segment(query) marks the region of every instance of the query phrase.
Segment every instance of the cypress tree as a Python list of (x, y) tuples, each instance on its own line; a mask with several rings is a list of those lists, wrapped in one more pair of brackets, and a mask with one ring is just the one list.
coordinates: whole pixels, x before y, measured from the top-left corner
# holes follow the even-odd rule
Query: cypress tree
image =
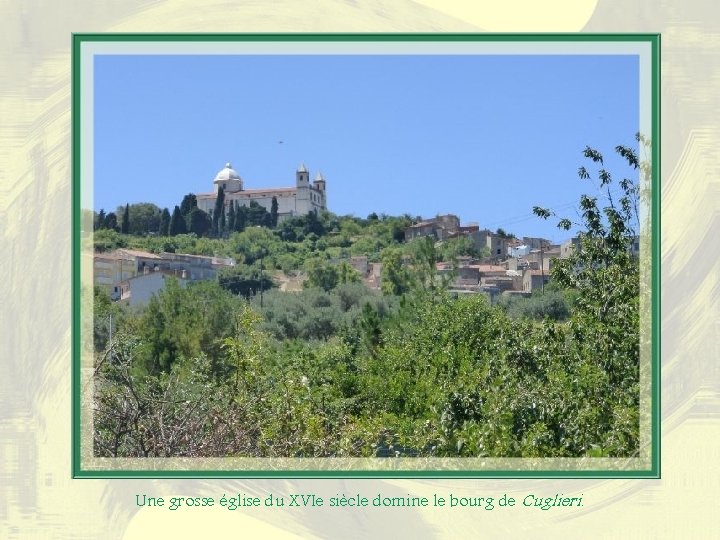
[(103, 229), (106, 225), (105, 221), (106, 219), (106, 215), (104, 209), (100, 209), (99, 213), (98, 213), (95, 225), (95, 230)]
[(235, 202), (231, 201), (228, 213), (227, 220), (227, 225), (226, 229), (228, 233), (230, 233), (235, 230), (235, 218), (236, 214), (235, 209)]
[(189, 225), (188, 228), (189, 232), (194, 233), (199, 237), (205, 236), (212, 226), (211, 218), (207, 213), (196, 207), (189, 213), (187, 220)]
[(234, 230), (238, 232), (244, 231), (246, 223), (246, 207), (243, 205), (237, 205), (235, 215), (235, 226)]
[(213, 227), (212, 231), (214, 235), (219, 235), (220, 231), (219, 223), (224, 207), (225, 197), (223, 188), (219, 187), (214, 209), (212, 215), (213, 223)]
[(127, 203), (124, 212), (121, 227), (121, 231), (119, 231), (123, 234), (129, 234), (129, 203)]
[(277, 226), (278, 218), (278, 203), (277, 199), (274, 195), (272, 198), (270, 216), (270, 224), (273, 229)]
[(191, 193), (185, 195), (180, 205), (180, 210), (182, 215), (187, 218), (187, 217), (194, 208), (197, 208), (197, 198), (195, 194)]
[(227, 223), (225, 207), (224, 205), (221, 210), (221, 213), (220, 218), (218, 224), (218, 232), (219, 236), (224, 236), (227, 230)]
[(184, 234), (187, 232), (185, 220), (181, 213), (179, 206), (176, 205), (170, 220), (169, 227), (169, 235), (174, 236), (180, 234)]
[(160, 219), (159, 230), (158, 232), (160, 236), (168, 236), (171, 217), (168, 209), (164, 208), (161, 214)]

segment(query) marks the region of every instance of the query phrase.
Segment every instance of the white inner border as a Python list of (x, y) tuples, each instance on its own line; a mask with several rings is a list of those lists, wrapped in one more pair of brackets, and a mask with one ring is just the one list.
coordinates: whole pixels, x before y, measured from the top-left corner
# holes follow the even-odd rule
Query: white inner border
[[(80, 85), (81, 95), (80, 114), (80, 209), (93, 209), (94, 123), (94, 55), (427, 55), (635, 55), (639, 57), (639, 132), (651, 137), (652, 131), (652, 45), (648, 42), (614, 42), (539, 41), (505, 42), (464, 41), (458, 42), (428, 41), (397, 42), (391, 41), (353, 42), (333, 41), (330, 35), (327, 40), (311, 41), (250, 42), (156, 41), (82, 42), (80, 48)], [(429, 470), (466, 471), (533, 470), (537, 469), (577, 471), (588, 470), (646, 470), (650, 468), (651, 426), (645, 422), (643, 411), (650, 411), (651, 392), (640, 392), (640, 455), (639, 459), (584, 458), (534, 459), (512, 458), (413, 458), (405, 459), (328, 458), (316, 459), (270, 458), (172, 458), (164, 467), (161, 460), (93, 458), (92, 453), (92, 433), (85, 430), (91, 425), (86, 405), (81, 407), (81, 470), (197, 470), (264, 470), (269, 471), (294, 470), (341, 471), (359, 470), (380, 472), (392, 470), (417, 471)], [(81, 265), (81, 284), (92, 283), (92, 265)], [(640, 349), (641, 377), (643, 363), (652, 361), (650, 352)], [(92, 382), (81, 380), (82, 393), (92, 390)], [(650, 306), (641, 305), (641, 317), (650, 317)], [(641, 380), (641, 388), (650, 388), (650, 381)], [(79, 396), (82, 404), (89, 403), (87, 394)], [(85, 360), (81, 359), (81, 366), (93, 365)], [(453, 464), (441, 465), (447, 459)], [(644, 210), (651, 211), (649, 204)]]

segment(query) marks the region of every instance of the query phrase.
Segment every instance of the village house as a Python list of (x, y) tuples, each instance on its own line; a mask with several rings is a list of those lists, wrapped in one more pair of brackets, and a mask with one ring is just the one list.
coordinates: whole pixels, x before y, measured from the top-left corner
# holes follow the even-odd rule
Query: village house
[(477, 232), (476, 247), (480, 248), (485, 247), (489, 249), (491, 257), (498, 259), (505, 259), (508, 249), (508, 238), (499, 235), (487, 229)]
[(118, 283), (143, 273), (146, 267), (153, 269), (160, 263), (161, 259), (159, 255), (143, 251), (126, 249), (118, 249), (112, 252), (102, 253), (95, 253), (93, 257), (93, 274), (94, 284), (101, 286), (111, 293)]
[[(190, 281), (206, 280), (215, 278), (219, 269), (236, 265), (235, 259), (186, 254), (166, 253), (156, 254), (138, 250), (119, 249), (108, 253), (95, 253), (93, 257), (93, 284), (103, 287), (115, 301), (123, 298), (123, 290), (122, 283), (128, 284), (134, 278), (156, 274), (166, 276), (173, 276), (179, 279)], [(149, 278), (145, 277), (140, 281), (126, 286), (126, 295), (131, 285), (137, 287), (145, 288), (145, 283), (154, 284), (161, 283), (157, 278)]]
[(517, 271), (521, 271), (527, 269), (538, 269), (538, 263), (529, 261), (526, 257), (509, 257), (504, 264), (508, 270)]
[(509, 246), (508, 251), (508, 255), (512, 258), (519, 259), (517, 258), (522, 258), (528, 255), (532, 249), (529, 245), (525, 244), (517, 244)]
[(434, 236), (438, 240), (443, 240), (456, 233), (460, 227), (459, 220), (457, 216), (450, 214), (438, 216), (424, 220), (416, 224), (412, 225), (405, 230), (405, 241), (409, 241), (415, 238), (430, 236)]
[(236, 262), (231, 258), (224, 258), (198, 255), (170, 253), (164, 252), (160, 254), (161, 260), (159, 264), (160, 268), (176, 275), (185, 272), (187, 280), (192, 281), (211, 279), (215, 278), (219, 269), (225, 267), (230, 267), (235, 266)]
[(132, 277), (117, 284), (115, 294), (117, 300), (132, 307), (146, 305), (150, 300), (152, 296), (164, 288), (167, 279), (172, 278), (176, 279), (181, 286), (185, 286), (187, 282), (185, 270), (182, 272), (179, 278), (172, 272), (164, 271), (158, 269), (151, 271), (147, 267), (143, 274), (138, 276)]
[(369, 271), (368, 260), (367, 256), (353, 256), (349, 258), (349, 263), (362, 277), (366, 277)]
[[(567, 240), (560, 245), (560, 258), (566, 258), (570, 256), (576, 248), (580, 246), (580, 237), (574, 237)], [(640, 240), (639, 236), (634, 236), (629, 239), (628, 248), (628, 252), (634, 257), (639, 257), (640, 253)]]
[(560, 258), (565, 258), (569, 257), (572, 253), (580, 244), (580, 237), (574, 237), (567, 240), (560, 245)]
[(547, 246), (551, 245), (551, 241), (543, 238), (534, 237), (530, 237), (524, 236), (522, 239), (522, 244), (528, 246), (532, 250), (538, 250)]
[(527, 293), (531, 293), (536, 290), (540, 290), (550, 281), (550, 276), (542, 270), (534, 270), (528, 269), (523, 272), (523, 291)]
[(553, 260), (560, 257), (560, 246), (548, 246), (547, 248), (532, 250), (525, 258), (530, 268), (535, 269), (541, 269), (548, 273), (549, 273)]
[(486, 229), (480, 230), (478, 225), (472, 224), (461, 226), (457, 216), (450, 214), (424, 220), (409, 227), (405, 230), (405, 242), (417, 238), (431, 236), (440, 241), (464, 236), (471, 239), (475, 248), (480, 249), (487, 248), (494, 260), (504, 260), (507, 255), (509, 246), (512, 239)]
[(368, 262), (368, 273), (363, 282), (368, 289), (375, 290), (380, 290), (381, 286), (382, 262)]
[[(573, 249), (579, 245), (579, 240), (576, 236), (560, 244), (554, 244), (546, 238), (524, 236), (520, 239), (486, 229), (481, 229), (475, 224), (460, 226), (458, 218), (452, 214), (424, 220), (406, 229), (405, 234), (406, 240), (424, 236), (432, 236), (439, 241), (465, 236), (472, 239), (474, 246), (479, 249), (487, 248), (490, 252), (490, 257), (480, 260), (472, 260), (467, 256), (458, 257), (454, 263), (440, 262), (436, 264), (436, 270), (439, 276), (452, 276), (452, 282), (449, 289), (451, 293), (462, 294), (487, 293), (493, 300), (498, 294), (527, 296), (542, 288), (550, 281), (553, 262), (557, 259), (569, 256)], [(635, 255), (639, 250), (639, 242), (636, 238), (629, 248)]]

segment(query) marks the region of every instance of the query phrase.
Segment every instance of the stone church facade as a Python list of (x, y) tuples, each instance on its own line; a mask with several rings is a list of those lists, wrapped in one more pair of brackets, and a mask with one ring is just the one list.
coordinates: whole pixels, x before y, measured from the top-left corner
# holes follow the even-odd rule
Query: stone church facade
[(213, 212), (220, 187), (224, 190), (226, 208), (234, 201), (239, 205), (248, 206), (253, 201), (270, 211), (273, 197), (277, 199), (279, 220), (294, 216), (304, 216), (313, 211), (317, 213), (327, 209), (326, 190), (326, 182), (321, 173), (318, 173), (311, 184), (309, 177), (309, 173), (304, 164), (297, 168), (295, 179), (295, 186), (289, 187), (254, 189), (245, 189), (243, 181), (237, 172), (233, 169), (231, 164), (227, 163), (223, 169), (218, 172), (213, 182), (214, 190), (210, 193), (200, 193), (196, 195), (198, 207), (209, 214)]

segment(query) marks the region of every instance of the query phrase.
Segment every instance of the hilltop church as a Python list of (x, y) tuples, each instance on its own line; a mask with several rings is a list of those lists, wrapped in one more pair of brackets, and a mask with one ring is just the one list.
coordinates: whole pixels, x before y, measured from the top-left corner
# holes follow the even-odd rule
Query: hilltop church
[(317, 213), (327, 209), (326, 192), (326, 182), (319, 171), (312, 184), (309, 179), (309, 173), (304, 164), (300, 165), (296, 172), (295, 187), (290, 187), (255, 189), (244, 189), (243, 181), (237, 172), (233, 169), (231, 164), (227, 163), (224, 168), (217, 173), (213, 182), (214, 186), (213, 192), (196, 194), (199, 209), (211, 214), (214, 209), (219, 189), (222, 188), (225, 194), (225, 200), (226, 208), (232, 202), (236, 201), (238, 205), (249, 206), (252, 200), (270, 212), (273, 197), (277, 199), (279, 220), (293, 216), (303, 216), (313, 211)]

